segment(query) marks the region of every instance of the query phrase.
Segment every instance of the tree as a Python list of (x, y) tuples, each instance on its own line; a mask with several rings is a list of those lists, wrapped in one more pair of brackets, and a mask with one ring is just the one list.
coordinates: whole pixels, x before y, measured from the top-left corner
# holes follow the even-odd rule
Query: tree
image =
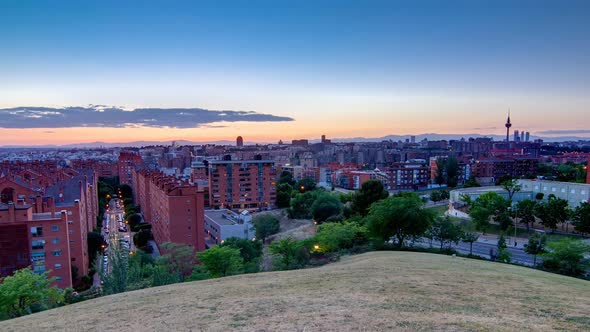
[(325, 221), (329, 218), (333, 216), (337, 216), (342, 213), (342, 204), (337, 196), (332, 194), (326, 193), (322, 193), (317, 196), (311, 207), (311, 212), (315, 221), (321, 223)]
[(50, 287), (50, 284), (57, 279), (47, 277), (48, 272), (37, 274), (32, 271), (30, 267), (16, 271), (12, 276), (5, 277), (0, 284), (0, 319), (7, 318), (13, 318), (52, 308), (64, 302), (64, 291), (56, 287)]
[(307, 219), (312, 218), (311, 209), (312, 204), (314, 203), (320, 192), (318, 191), (309, 191), (311, 192), (298, 193), (295, 197), (291, 199), (291, 206), (288, 211), (289, 218), (294, 219)]
[(445, 243), (450, 246), (452, 242), (453, 243), (458, 244), (462, 236), (463, 231), (460, 226), (454, 224), (448, 216), (444, 217), (440, 217), (435, 220), (430, 231), (432, 235), (433, 239), (440, 242), (440, 249), (442, 250)]
[(435, 179), (435, 183), (439, 185), (441, 185), (445, 183), (445, 172), (446, 160), (443, 158), (437, 158), (436, 163), (437, 169)]
[(251, 273), (258, 272), (259, 268), (259, 261), (262, 254), (262, 241), (258, 240), (253, 241), (248, 239), (243, 239), (234, 237), (230, 237), (223, 242), (220, 246), (223, 247), (231, 247), (240, 250), (240, 256), (242, 257), (244, 264), (244, 271), (247, 273)]
[(394, 235), (397, 240), (398, 247), (402, 247), (405, 239), (409, 236), (421, 236), (427, 231), (434, 220), (436, 213), (432, 210), (422, 209), (422, 201), (418, 195), (414, 193), (409, 193), (401, 196), (391, 197), (374, 203), (371, 207), (367, 219), (367, 227), (371, 235), (382, 244), (385, 241), (389, 241)]
[(588, 267), (588, 262), (584, 260), (584, 256), (590, 251), (590, 246), (579, 240), (566, 239), (561, 241), (552, 242), (548, 244), (549, 248), (545, 254), (542, 254), (543, 260), (542, 266), (547, 270), (566, 275), (573, 276), (582, 276)]
[(435, 179), (435, 182), (439, 185), (446, 183), (448, 187), (456, 187), (458, 183), (459, 164), (457, 160), (454, 156), (450, 156), (447, 158), (438, 158), (436, 162), (437, 167), (437, 171)]
[(326, 253), (329, 252), (335, 252), (340, 250), (353, 248), (354, 246), (361, 245), (368, 243), (368, 236), (367, 229), (355, 222), (345, 222), (341, 223), (326, 223), (319, 226), (317, 234), (313, 238), (309, 239), (309, 247), (314, 249), (314, 251)]
[(517, 203), (517, 213), (520, 218), (520, 222), (525, 224), (528, 232), (530, 225), (534, 224), (535, 220), (535, 212), (537, 209), (537, 202), (529, 199), (525, 199)]
[(280, 183), (277, 185), (276, 200), (277, 207), (281, 208), (285, 208), (290, 206), (292, 188), (288, 183)]
[(470, 217), (475, 221), (477, 229), (485, 233), (485, 231), (489, 225), (490, 219), (493, 217), (505, 229), (510, 225), (510, 221), (508, 217), (508, 207), (510, 206), (510, 202), (495, 192), (488, 192), (479, 196), (471, 205), (472, 206), (469, 212)]
[(205, 271), (213, 278), (223, 277), (242, 273), (243, 269), (243, 258), (241, 257), (239, 249), (227, 246), (215, 246), (197, 254), (198, 259), (202, 262)]
[(280, 223), (277, 218), (270, 214), (263, 214), (255, 217), (253, 221), (253, 226), (254, 224), (256, 238), (261, 240), (264, 243), (267, 237), (274, 234), (278, 233), (280, 228)]
[(470, 244), (470, 251), (469, 255), (471, 256), (472, 255), (472, 251), (473, 243), (477, 241), (479, 237), (479, 234), (475, 232), (464, 232), (462, 236), (462, 240)]
[(431, 201), (436, 202), (441, 201), (443, 199), (439, 191), (433, 191), (430, 193), (430, 197), (429, 197)]
[(89, 261), (90, 267), (94, 263), (98, 252), (102, 252), (102, 244), (106, 245), (106, 242), (100, 232), (94, 231), (87, 233), (87, 242)]
[(520, 192), (522, 188), (523, 187), (519, 184), (517, 179), (510, 179), (501, 183), (503, 189), (507, 191), (509, 200), (511, 203), (515, 193)]
[(386, 198), (390, 195), (385, 189), (381, 181), (375, 180), (369, 180), (362, 184), (358, 192), (355, 193), (352, 199), (351, 209), (362, 216), (366, 216), (368, 214), (370, 206), (375, 202)]
[(476, 181), (475, 177), (470, 177), (466, 182), (465, 181), (464, 188), (477, 187), (481, 187), (481, 185)]
[(533, 266), (537, 265), (536, 264), (536, 256), (546, 252), (545, 248), (547, 240), (546, 235), (542, 234), (536, 233), (529, 237), (528, 243), (524, 246), (524, 251), (534, 257), (533, 262)]
[(278, 269), (295, 269), (304, 266), (308, 258), (308, 250), (304, 247), (302, 242), (292, 239), (290, 237), (282, 240), (273, 242), (269, 247), (269, 251), (273, 254), (279, 256), (279, 260), (275, 262), (274, 267)]
[(500, 237), (498, 240), (497, 244), (498, 252), (497, 259), (502, 262), (510, 262), (511, 260), (511, 253), (508, 251), (506, 242), (505, 238), (503, 234), (502, 233)]
[(194, 253), (194, 249), (186, 244), (180, 243), (165, 242), (161, 246), (162, 251), (164, 254), (158, 258), (157, 263), (167, 267), (171, 273), (178, 275), (181, 282), (185, 280), (185, 278), (191, 275), (193, 269), (196, 264)]
[(127, 219), (126, 219), (130, 228), (133, 229), (134, 229), (135, 226), (141, 223), (142, 219), (141, 215), (137, 214), (138, 213), (134, 213), (130, 215), (129, 215)]
[(446, 174), (446, 180), (448, 187), (452, 188), (457, 186), (458, 182), (459, 165), (457, 159), (453, 156), (449, 156), (447, 159), (445, 166)]
[(567, 200), (561, 199), (550, 195), (550, 198), (545, 202), (538, 204), (536, 211), (536, 216), (540, 218), (543, 225), (550, 228), (554, 231), (557, 227), (558, 224), (565, 222), (568, 218), (570, 214), (569, 204)]
[(123, 199), (128, 198), (132, 198), (132, 189), (129, 185), (125, 184), (122, 184), (118, 186), (118, 191), (120, 191)]
[(302, 193), (312, 191), (316, 188), (316, 184), (314, 180), (310, 178), (306, 177), (297, 182), (295, 188), (301, 192)]
[(485, 231), (486, 231), (490, 224), (489, 220), (492, 213), (489, 209), (479, 206), (477, 206), (470, 209), (469, 215), (475, 223), (476, 230), (482, 231), (485, 235)]
[(296, 184), (296, 182), (293, 178), (293, 174), (292, 176), (291, 172), (287, 171), (283, 170), (285, 171), (282, 171), (279, 178), (277, 182), (279, 184), (286, 184), (290, 186), (291, 187)]
[(101, 269), (101, 280), (103, 283), (103, 292), (108, 295), (124, 292), (129, 290), (128, 279), (129, 268), (128, 259), (128, 253), (126, 250), (122, 250), (117, 243), (111, 241), (109, 247), (108, 264), (109, 270)]
[(590, 233), (590, 203), (586, 202), (583, 202), (576, 208), (573, 214), (573, 218), (574, 222), (573, 223), (576, 231), (583, 233)]

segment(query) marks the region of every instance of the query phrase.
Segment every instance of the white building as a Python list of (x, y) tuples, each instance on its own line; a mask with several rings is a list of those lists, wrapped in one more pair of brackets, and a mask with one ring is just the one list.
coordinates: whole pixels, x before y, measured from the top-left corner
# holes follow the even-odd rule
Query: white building
[(539, 193), (543, 194), (545, 200), (552, 194), (559, 198), (567, 200), (569, 203), (570, 207), (575, 208), (581, 203), (590, 201), (590, 184), (576, 183), (552, 181), (533, 179), (534, 180), (523, 179), (518, 181), (522, 187), (522, 191), (527, 191), (532, 192), (534, 198)]
[(239, 214), (227, 209), (222, 209), (220, 210), (205, 210), (205, 222), (204, 229), (210, 238), (206, 245), (212, 245), (221, 243), (231, 237), (235, 237), (245, 239), (254, 239), (255, 235), (255, 231), (252, 222), (252, 216), (246, 209)]

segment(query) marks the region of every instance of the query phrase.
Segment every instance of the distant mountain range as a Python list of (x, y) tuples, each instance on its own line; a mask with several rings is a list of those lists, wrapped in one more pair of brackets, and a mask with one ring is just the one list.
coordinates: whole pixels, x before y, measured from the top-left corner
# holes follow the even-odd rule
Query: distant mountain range
[[(331, 138), (332, 142), (378, 142), (391, 140), (392, 141), (404, 141), (412, 136), (415, 136), (416, 143), (426, 139), (431, 141), (442, 140), (458, 140), (462, 138), (467, 139), (471, 137), (475, 138), (484, 137), (492, 138), (497, 141), (501, 141), (506, 136), (498, 135), (464, 134), (448, 134), (426, 133), (417, 135), (390, 135), (379, 137), (370, 138), (366, 137), (340, 138)], [(49, 149), (56, 148), (93, 148), (136, 147), (162, 145), (170, 145), (173, 141), (135, 141), (131, 142), (117, 142), (115, 143), (101, 142), (76, 143), (61, 145), (0, 145), (1, 148), (45, 148)], [(542, 139), (546, 142), (555, 142), (576, 141), (583, 140), (590, 141), (590, 137), (569, 136), (547, 137), (531, 135), (530, 140)], [(175, 140), (176, 144), (181, 145), (201, 145), (205, 144), (228, 145), (234, 145), (236, 141), (230, 140), (208, 141), (199, 141)], [(245, 145), (256, 144), (267, 144), (276, 142), (249, 142), (246, 137)], [(309, 142), (314, 143), (320, 142), (320, 139), (313, 139)], [(290, 141), (285, 141), (285, 143), (290, 143)]]

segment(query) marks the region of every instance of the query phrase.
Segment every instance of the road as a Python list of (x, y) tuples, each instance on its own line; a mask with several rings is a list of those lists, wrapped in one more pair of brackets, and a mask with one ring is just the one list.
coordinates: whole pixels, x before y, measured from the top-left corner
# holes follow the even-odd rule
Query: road
[[(121, 244), (120, 239), (126, 239), (129, 246), (129, 248), (120, 247), (121, 249), (132, 253), (135, 249), (133, 245), (132, 234), (124, 222), (124, 211), (121, 200), (114, 198), (109, 201), (109, 207), (105, 213), (105, 219), (103, 224), (102, 233), (104, 239), (109, 243), (109, 247), (106, 249), (103, 257), (99, 257), (99, 262), (100, 268), (104, 270), (104, 256), (107, 256), (107, 261), (108, 263), (108, 254), (112, 246), (120, 246)], [(119, 229), (124, 227), (128, 231), (124, 232)], [(110, 268), (107, 262), (107, 267)]]
[[(510, 246), (506, 248), (512, 254), (511, 260), (512, 262), (529, 266), (533, 266), (534, 257), (524, 252), (524, 250), (520, 247), (512, 247)], [(493, 250), (496, 255), (498, 251), (496, 243), (473, 242), (473, 254), (490, 259), (490, 250)], [(470, 254), (470, 244), (466, 242), (459, 242), (458, 245), (452, 244), (451, 248), (462, 254)], [(416, 241), (414, 245), (422, 247), (430, 247), (430, 241), (423, 237), (420, 241)], [(440, 243), (433, 241), (432, 245), (436, 248), (440, 248)], [(541, 261), (540, 257), (537, 257), (537, 264)]]

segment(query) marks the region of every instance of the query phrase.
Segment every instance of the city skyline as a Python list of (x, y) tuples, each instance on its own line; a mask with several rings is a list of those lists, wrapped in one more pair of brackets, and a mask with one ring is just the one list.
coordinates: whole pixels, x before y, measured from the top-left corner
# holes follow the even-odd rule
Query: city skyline
[(0, 30), (13, 32), (0, 36), (4, 46), (0, 58), (0, 111), (20, 107), (86, 107), (97, 104), (133, 109), (198, 109), (255, 113), (254, 121), (212, 119), (189, 126), (162, 120), (153, 125), (130, 123), (119, 115), (111, 123), (97, 122), (89, 126), (58, 126), (40, 123), (7, 124), (8, 116), (0, 113), (0, 130), (4, 145), (68, 144), (72, 143), (188, 140), (193, 141), (232, 140), (241, 134), (247, 142), (272, 142), (302, 138), (315, 138), (323, 134), (333, 138), (378, 137), (390, 135), (418, 135), (424, 133), (502, 135), (506, 112), (512, 110), (513, 129), (530, 131), (532, 135), (590, 137), (587, 88), (590, 82), (590, 29), (585, 22), (589, 5), (581, 0), (564, 4), (556, 1), (472, 3), (459, 1), (450, 5), (433, 2), (413, 3), (371, 1), (367, 3), (323, 1), (281, 5), (266, 1), (205, 4), (181, 1), (168, 4), (129, 2), (124, 4), (108, 1), (92, 4), (63, 1), (54, 5), (22, 1), (1, 4)]

